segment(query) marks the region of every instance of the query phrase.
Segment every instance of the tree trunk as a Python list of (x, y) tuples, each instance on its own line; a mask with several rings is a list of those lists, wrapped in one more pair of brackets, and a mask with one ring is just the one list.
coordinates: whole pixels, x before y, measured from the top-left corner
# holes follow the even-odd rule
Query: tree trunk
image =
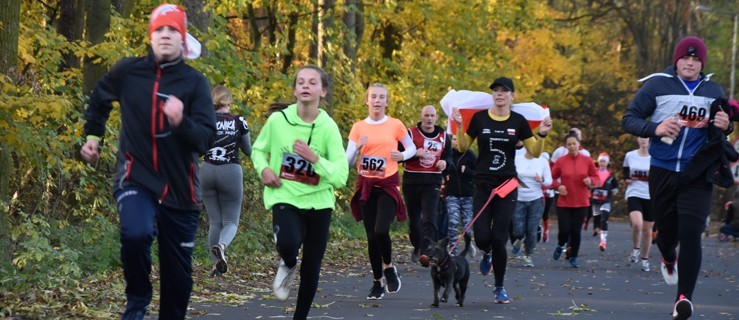
[[(186, 7), (187, 13), (188, 26), (193, 26), (200, 32), (198, 36), (201, 44), (206, 40), (202, 39), (210, 33), (208, 31), (213, 22), (212, 12), (205, 8), (204, 1), (202, 0), (184, 0), (182, 4)], [(203, 45), (201, 50), (201, 57), (208, 57), (207, 47)], [(192, 29), (188, 28), (189, 33), (193, 34)]]
[(288, 15), (288, 34), (286, 48), (287, 53), (284, 55), (281, 72), (286, 75), (290, 67), (294, 58), (294, 50), (296, 42), (296, 38), (297, 24), (299, 17), (299, 12), (293, 12)]
[(344, 17), (343, 19), (345, 30), (343, 42), (343, 49), (344, 53), (351, 61), (351, 71), (353, 75), (356, 71), (356, 67), (358, 55), (357, 56), (364, 30), (363, 5), (362, 0), (347, 0), (344, 12)]
[[(97, 0), (89, 2), (87, 10), (86, 28), (87, 32), (86, 37), (87, 42), (93, 45), (103, 42), (105, 34), (109, 31), (110, 25), (110, 18), (111, 0)], [(105, 65), (91, 62), (98, 58), (96, 56), (92, 57), (87, 57), (84, 59), (83, 74), (83, 94), (88, 95), (92, 92), (97, 82), (107, 70)]]
[[(68, 42), (73, 43), (82, 39), (84, 27), (84, 17), (86, 4), (86, 0), (62, 0), (60, 5), (61, 5), (60, 17), (57, 28), (58, 32), (64, 36)], [(81, 63), (80, 58), (75, 55), (74, 52), (66, 52), (62, 54), (64, 61), (60, 67), (60, 71), (72, 68), (79, 68)]]
[(13, 243), (10, 237), (10, 191), (10, 185), (14, 164), (9, 149), (0, 143), (0, 271), (1, 271), (11, 266), (13, 255)]
[(249, 18), (250, 33), (251, 37), (252, 45), (252, 49), (256, 51), (261, 47), (261, 34), (260, 29), (257, 23), (256, 13), (252, 4), (250, 2), (247, 6), (247, 14)]
[(14, 69), (17, 67), (18, 59), (18, 42), (19, 30), (20, 10), (21, 0), (6, 0), (0, 8), (0, 22), (2, 22), (2, 26), (0, 29), (0, 73), (7, 74), (10, 69)]
[(322, 31), (321, 23), (322, 17), (322, 10), (320, 9), (323, 2), (323, 0), (319, 0), (314, 2), (312, 23), (311, 28), (311, 32), (314, 39), (311, 43), (309, 47), (309, 58), (314, 64), (319, 65), (322, 44), (323, 38), (321, 33)]
[(136, 3), (136, 0), (113, 0), (113, 4), (116, 10), (121, 16), (122, 17), (126, 19), (130, 18), (133, 11), (133, 9)]

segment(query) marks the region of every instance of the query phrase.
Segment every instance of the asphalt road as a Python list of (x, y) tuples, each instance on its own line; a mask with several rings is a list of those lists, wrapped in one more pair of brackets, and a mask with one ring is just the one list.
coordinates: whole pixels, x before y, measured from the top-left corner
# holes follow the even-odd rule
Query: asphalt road
[[(433, 291), (428, 269), (407, 261), (397, 261), (402, 283), (402, 289), (397, 294), (386, 294), (382, 300), (365, 300), (371, 286), (371, 273), (368, 261), (362, 261), (355, 271), (340, 274), (324, 271), (314, 305), (309, 316), (313, 319), (553, 319), (562, 317), (586, 319), (669, 319), (677, 286), (665, 285), (659, 270), (660, 253), (654, 246), (650, 257), (651, 271), (643, 273), (637, 264), (632, 265), (627, 259), (631, 249), (629, 225), (623, 222), (612, 222), (610, 226), (608, 250), (602, 254), (597, 247), (599, 239), (591, 236), (591, 231), (584, 231), (580, 255), (580, 269), (572, 269), (564, 258), (553, 262), (551, 255), (556, 245), (554, 241), (538, 244), (534, 258), (535, 268), (525, 268), (520, 259), (509, 259), (505, 282), (505, 286), (512, 301), (508, 304), (493, 304), (493, 276), (481, 276), (478, 270), (479, 255), (470, 261), (472, 273), (464, 307), (455, 307), (453, 300), (436, 308), (430, 308)], [(703, 265), (693, 300), (695, 308), (693, 319), (739, 319), (739, 286), (737, 282), (739, 255), (739, 242), (719, 243), (714, 235), (703, 241)], [(255, 288), (253, 297), (228, 306), (193, 302), (188, 319), (291, 319), (297, 291), (297, 282), (290, 298), (284, 302), (274, 300), (268, 290)], [(273, 278), (265, 276), (265, 287), (270, 287)], [(552, 232), (552, 240), (557, 234), (555, 223)]]

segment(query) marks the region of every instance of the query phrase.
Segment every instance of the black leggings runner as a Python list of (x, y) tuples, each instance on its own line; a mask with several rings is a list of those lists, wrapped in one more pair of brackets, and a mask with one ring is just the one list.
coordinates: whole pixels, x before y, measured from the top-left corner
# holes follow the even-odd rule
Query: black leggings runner
[(326, 248), (329, 235), (329, 228), (331, 221), (332, 209), (308, 210), (303, 210), (287, 204), (275, 204), (273, 208), (273, 227), (277, 250), (287, 267), (294, 267), (297, 263), (297, 257), (302, 243), (303, 249), (302, 261), (300, 269), (300, 281), (294, 319), (306, 319), (318, 287), (321, 264)]

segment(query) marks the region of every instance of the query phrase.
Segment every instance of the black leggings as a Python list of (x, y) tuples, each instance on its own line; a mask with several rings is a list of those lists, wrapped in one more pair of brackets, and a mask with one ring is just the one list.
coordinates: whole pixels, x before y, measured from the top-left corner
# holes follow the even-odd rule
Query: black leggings
[(588, 211), (590, 207), (567, 208), (558, 206), (557, 211), (559, 231), (558, 236), (558, 246), (564, 246), (569, 240), (569, 246), (572, 247), (570, 257), (577, 257), (581, 241), (582, 222)]
[(332, 214), (332, 209), (308, 210), (299, 209), (291, 205), (285, 204), (275, 204), (273, 208), (273, 227), (277, 250), (287, 267), (294, 267), (297, 263), (297, 257), (302, 243), (303, 249), (302, 261), (300, 269), (300, 282), (295, 312), (294, 319), (306, 319), (318, 287), (321, 265), (327, 244)]
[(548, 197), (544, 196), (545, 200), (544, 210), (542, 214), (542, 220), (545, 221), (549, 220), (549, 213), (553, 203), (555, 203), (556, 197)]
[[(512, 191), (504, 198), (494, 197), (473, 225), (473, 231), (475, 242), (478, 248), (488, 255), (492, 252), (492, 263), (496, 287), (503, 286), (507, 263), (507, 252), (505, 246), (508, 239), (509, 229), (517, 203), (517, 189)], [(492, 191), (493, 187), (486, 184), (476, 184), (473, 199), (473, 214), (477, 214), (487, 200)]]
[(397, 206), (398, 205), (392, 197), (379, 188), (373, 188), (369, 198), (360, 209), (367, 237), (369, 257), (373, 273), (374, 279), (378, 280), (383, 277), (383, 263), (388, 264), (392, 263), (392, 242), (389, 233), (390, 227), (394, 219)]

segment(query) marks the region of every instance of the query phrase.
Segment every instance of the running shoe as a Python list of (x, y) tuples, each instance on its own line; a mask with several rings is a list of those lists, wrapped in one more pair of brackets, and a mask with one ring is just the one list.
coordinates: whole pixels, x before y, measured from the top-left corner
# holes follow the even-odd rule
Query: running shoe
[(512, 247), (512, 256), (514, 257), (518, 257), (520, 256), (520, 252), (522, 245), (523, 242), (522, 239), (518, 239), (514, 241)]
[(476, 256), (477, 252), (476, 246), (471, 243), (470, 244), (470, 250), (468, 251), (468, 255), (470, 259), (472, 259)]
[(387, 293), (394, 293), (398, 292), (401, 287), (401, 282), (398, 275), (397, 270), (395, 266), (383, 270), (387, 285), (385, 287)]
[(295, 276), (295, 271), (297, 267), (297, 264), (291, 268), (286, 265), (283, 260), (281, 260), (277, 270), (275, 278), (273, 284), (273, 291), (276, 298), (281, 301), (284, 301), (288, 299), (292, 286), (293, 281)]
[(678, 270), (676, 261), (668, 263), (663, 258), (661, 261), (661, 272), (665, 282), (669, 285), (676, 285), (678, 282)]
[(729, 240), (729, 235), (725, 233), (719, 233), (718, 238), (719, 241), (722, 242), (728, 242)]
[(544, 230), (542, 237), (542, 241), (543, 243), (547, 243), (549, 239), (549, 230)]
[(687, 299), (684, 295), (680, 295), (680, 297), (674, 306), (672, 315), (674, 320), (682, 320), (689, 319), (693, 312), (693, 306), (689, 299)]
[(228, 265), (226, 260), (224, 246), (223, 248), (221, 244), (216, 244), (218, 245), (214, 245), (211, 249), (211, 252), (214, 256), (216, 259), (216, 268), (221, 274), (226, 273), (228, 269)]
[(569, 247), (569, 246), (564, 250), (565, 258), (568, 259), (572, 257), (572, 247)]
[(510, 300), (504, 287), (495, 287), (494, 292), (495, 297), (494, 302), (500, 304), (506, 304), (510, 303)]
[(380, 280), (377, 280), (373, 281), (373, 286), (368, 296), (367, 297), (368, 300), (379, 300), (383, 298), (385, 290)]
[(606, 248), (607, 245), (605, 241), (601, 241), (599, 245), (599, 249), (601, 252), (605, 252)]
[(543, 231), (543, 227), (540, 223), (537, 228), (537, 242), (541, 242), (542, 241)]
[(570, 259), (569, 257), (569, 262), (572, 268), (578, 268), (580, 267), (578, 262), (577, 261), (577, 257), (571, 257)]
[(524, 263), (524, 267), (534, 267), (533, 261), (531, 257), (529, 256), (525, 256), (523, 257)]
[(632, 253), (629, 258), (629, 261), (633, 263), (634, 263), (638, 262), (639, 258), (640, 250), (638, 249), (633, 249)]
[(565, 249), (565, 246), (557, 246), (554, 251), (553, 255), (553, 259), (558, 261), (562, 254)]
[(647, 272), (651, 271), (650, 270), (650, 265), (648, 259), (642, 259), (641, 262), (641, 270)]
[(485, 253), (482, 256), (479, 266), (480, 271), (483, 276), (485, 276), (489, 274), (492, 268), (492, 258), (491, 254)]

